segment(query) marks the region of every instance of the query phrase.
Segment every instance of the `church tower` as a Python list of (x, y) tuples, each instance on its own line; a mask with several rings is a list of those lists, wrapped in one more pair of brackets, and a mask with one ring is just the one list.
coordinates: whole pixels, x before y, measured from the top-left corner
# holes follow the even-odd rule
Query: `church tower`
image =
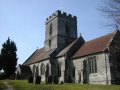
[(57, 51), (58, 52), (59, 52), (68, 45), (72, 42), (77, 38), (77, 17), (75, 16), (73, 16), (70, 14), (67, 15), (64, 11), (63, 14), (61, 11), (57, 10), (52, 16), (48, 16), (50, 17), (46, 19), (46, 24), (45, 39), (44, 45), (45, 49), (45, 53), (46, 52), (56, 49)]

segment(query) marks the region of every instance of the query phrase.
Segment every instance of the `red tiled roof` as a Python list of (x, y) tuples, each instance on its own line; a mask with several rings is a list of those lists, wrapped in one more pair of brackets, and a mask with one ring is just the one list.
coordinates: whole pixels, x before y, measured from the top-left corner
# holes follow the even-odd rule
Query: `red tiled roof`
[(42, 48), (37, 50), (23, 63), (24, 65), (33, 63), (39, 61), (39, 60), (44, 58), (44, 48)]
[(42, 49), (38, 49), (26, 60), (23, 64), (23, 65), (27, 65), (37, 62), (47, 59), (49, 56), (49, 54), (54, 50), (52, 50), (49, 52), (44, 52), (44, 48), (40, 48)]
[(95, 53), (102, 51), (104, 51), (106, 48), (108, 46), (115, 35), (116, 34), (116, 30), (115, 32), (109, 34), (95, 39), (90, 41), (87, 41), (86, 44), (85, 42), (81, 48), (79, 48), (79, 49), (73, 56), (72, 58), (75, 58), (87, 55)]

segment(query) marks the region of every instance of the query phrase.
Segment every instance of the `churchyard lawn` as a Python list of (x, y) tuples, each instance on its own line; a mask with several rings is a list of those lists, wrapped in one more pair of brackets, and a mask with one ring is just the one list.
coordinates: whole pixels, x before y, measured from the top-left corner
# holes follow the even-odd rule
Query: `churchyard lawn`
[(37, 84), (37, 85), (33, 83), (28, 83), (27, 80), (6, 80), (4, 81), (0, 81), (0, 90), (6, 90), (7, 88), (4, 84), (4, 82), (7, 82), (13, 89), (14, 90), (120, 90), (120, 85), (97, 85), (83, 84), (85, 85), (79, 84), (66, 83), (64, 84), (44, 84), (46, 83)]
[(0, 81), (0, 90), (5, 90), (7, 88), (5, 84), (4, 85), (3, 81)]

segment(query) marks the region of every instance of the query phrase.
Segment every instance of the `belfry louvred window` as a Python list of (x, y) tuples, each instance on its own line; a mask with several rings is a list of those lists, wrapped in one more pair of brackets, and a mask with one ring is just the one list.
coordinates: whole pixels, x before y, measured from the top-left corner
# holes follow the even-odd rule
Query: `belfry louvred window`
[(52, 35), (52, 22), (50, 25), (50, 30), (49, 34)]
[(49, 47), (51, 47), (51, 40), (49, 40)]

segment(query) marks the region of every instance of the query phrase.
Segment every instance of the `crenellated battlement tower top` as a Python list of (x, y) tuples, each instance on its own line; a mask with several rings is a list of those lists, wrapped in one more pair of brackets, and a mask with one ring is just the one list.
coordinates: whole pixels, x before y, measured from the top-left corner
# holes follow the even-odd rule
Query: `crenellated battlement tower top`
[(70, 14), (65, 13), (67, 12), (62, 12), (59, 10), (58, 10), (55, 12), (50, 16), (46, 19), (46, 23), (48, 23), (52, 20), (57, 17), (59, 17), (69, 20), (73, 20), (71, 21), (77, 22), (77, 17)]
[(64, 13), (66, 12), (60, 12), (62, 11), (58, 10), (46, 19), (46, 24), (45, 37), (45, 41), (44, 45), (45, 49), (45, 52), (50, 51), (54, 49), (57, 49), (58, 53), (60, 51), (67, 46), (77, 38), (77, 17), (70, 14)]

